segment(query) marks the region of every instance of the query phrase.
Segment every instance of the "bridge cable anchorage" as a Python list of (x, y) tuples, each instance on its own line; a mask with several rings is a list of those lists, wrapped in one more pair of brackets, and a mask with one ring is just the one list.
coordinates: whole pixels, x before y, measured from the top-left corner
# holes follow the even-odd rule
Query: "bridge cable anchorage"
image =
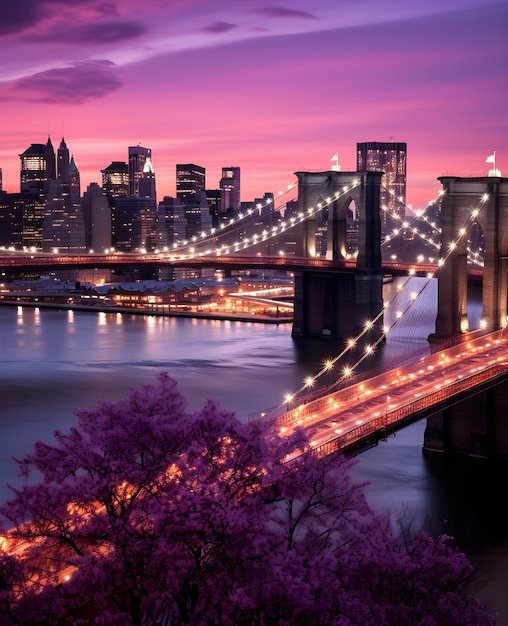
[[(435, 277), (437, 270), (445, 264), (462, 238), (466, 236), (468, 228), (473, 224), (489, 197), (484, 193), (479, 202), (479, 206), (472, 209), (463, 227), (459, 229), (455, 240), (450, 243), (444, 256), (440, 258), (436, 269), (427, 275), (427, 280), (419, 291), (411, 294), (411, 300), (403, 310), (398, 312), (395, 321), (388, 327), (384, 327), (382, 335), (373, 345), (366, 346), (364, 354), (351, 366), (346, 365), (341, 376), (330, 386), (334, 388), (351, 379), (353, 372), (375, 349), (388, 335), (398, 322), (402, 319), (425, 290), (430, 283), (430, 279)], [(284, 400), (263, 414), (263, 420), (280, 410), (286, 405), (289, 411), (289, 405), (296, 397), (304, 404), (308, 395), (300, 395), (314, 385), (319, 378), (332, 369), (335, 364), (350, 351), (381, 316), (390, 303), (387, 303), (374, 319), (366, 322), (363, 330), (355, 337), (348, 340), (344, 349), (337, 356), (327, 360), (319, 371), (312, 375), (307, 375), (302, 386), (295, 392), (287, 393)], [(407, 285), (414, 272), (410, 270), (408, 277), (403, 286)], [(430, 206), (445, 193), (441, 190), (436, 199), (427, 206)]]

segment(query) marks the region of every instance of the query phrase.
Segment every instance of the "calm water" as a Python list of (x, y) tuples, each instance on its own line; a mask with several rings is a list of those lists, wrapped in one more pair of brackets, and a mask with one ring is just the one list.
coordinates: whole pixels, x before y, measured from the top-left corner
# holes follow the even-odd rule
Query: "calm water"
[[(227, 321), (213, 321), (6, 307), (0, 308), (0, 502), (9, 497), (6, 482), (16, 483), (16, 468), (10, 456), (20, 457), (29, 452), (38, 437), (50, 442), (55, 429), (68, 430), (74, 423), (74, 409), (92, 407), (101, 399), (116, 400), (124, 396), (130, 388), (153, 382), (157, 373), (165, 370), (178, 381), (178, 388), (187, 397), (189, 411), (198, 410), (207, 398), (214, 398), (245, 421), (279, 403), (286, 393), (297, 390), (306, 375), (316, 373), (325, 359), (338, 353), (342, 347), (326, 340), (294, 341), (291, 337), (291, 327)], [(463, 547), (478, 565), (486, 584), (479, 596), (492, 610), (500, 611), (502, 624), (508, 624), (508, 608), (503, 586), (508, 579), (506, 522), (498, 494), (506, 492), (505, 482), (497, 484), (484, 468), (445, 468), (422, 454), (424, 421), (406, 429), (358, 457), (353, 473), (356, 480), (368, 480), (367, 495), (373, 507), (431, 526), (436, 531), (447, 530), (459, 538)], [(385, 286), (385, 300), (394, 300), (384, 319), (388, 324), (399, 309), (403, 311), (410, 292), (418, 292), (424, 287), (418, 306), (411, 309), (369, 366), (399, 362), (411, 353), (428, 354), (427, 335), (432, 332), (435, 318), (436, 284), (422, 279), (412, 279), (407, 295), (395, 297), (396, 283)], [(470, 326), (478, 322), (478, 307), (471, 307)]]

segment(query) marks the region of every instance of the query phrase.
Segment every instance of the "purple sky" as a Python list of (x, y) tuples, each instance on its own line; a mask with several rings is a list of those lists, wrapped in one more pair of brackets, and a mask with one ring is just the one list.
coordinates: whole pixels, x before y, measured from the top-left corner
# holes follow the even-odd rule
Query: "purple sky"
[(1, 64), (0, 69), (0, 162), (6, 191), (19, 191), (19, 155), (32, 143), (44, 143), (49, 133), (56, 149), (63, 135), (80, 171), (83, 191), (91, 181), (101, 182), (100, 171), (114, 160), (126, 161), (128, 145), (151, 147), (159, 197), (175, 194), (175, 163), (193, 162), (207, 168), (206, 188), (217, 188), (222, 166), (239, 165), (242, 173), (242, 200), (251, 200), (267, 191), (277, 192), (296, 182), (294, 171), (330, 169), (330, 159), (337, 150), (342, 170), (356, 170), (356, 142), (397, 140), (408, 144), (408, 203), (420, 209), (439, 193), (437, 177), (443, 174), (488, 175), (486, 157), (496, 151), (496, 166), (508, 176), (508, 46), (507, 42), (508, 2), (485, 0), (421, 0), (280, 0), (273, 4), (260, 1), (239, 0), (20, 0), (0, 3)]

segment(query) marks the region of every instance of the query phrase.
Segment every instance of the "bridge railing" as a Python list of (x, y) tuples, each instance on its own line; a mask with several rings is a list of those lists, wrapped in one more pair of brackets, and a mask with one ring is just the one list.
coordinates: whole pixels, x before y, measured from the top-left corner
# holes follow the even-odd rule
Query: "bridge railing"
[(326, 455), (340, 450), (344, 450), (362, 441), (366, 443), (370, 439), (379, 439), (399, 428), (440, 410), (453, 399), (453, 403), (457, 403), (467, 397), (470, 390), (474, 388), (478, 392), (508, 379), (508, 362), (493, 365), (482, 371), (471, 375), (453, 383), (385, 413), (381, 416), (371, 419), (315, 447), (313, 451), (319, 455)]
[(359, 400), (371, 393), (370, 389), (375, 387), (380, 388), (385, 384), (387, 396), (390, 392), (389, 385), (393, 383), (394, 378), (402, 378), (412, 374), (422, 368), (433, 368), (445, 366), (450, 359), (462, 357), (465, 349), (470, 349), (474, 355), (475, 348), (486, 342), (495, 342), (504, 336), (504, 331), (500, 330), (471, 340), (467, 344), (461, 343), (394, 369), (387, 371), (331, 393), (326, 393), (326, 390), (318, 392), (321, 396), (312, 398), (302, 398), (302, 402), (296, 407), (275, 418), (279, 426), (290, 426), (303, 423), (306, 418), (325, 409), (336, 407), (355, 398)]

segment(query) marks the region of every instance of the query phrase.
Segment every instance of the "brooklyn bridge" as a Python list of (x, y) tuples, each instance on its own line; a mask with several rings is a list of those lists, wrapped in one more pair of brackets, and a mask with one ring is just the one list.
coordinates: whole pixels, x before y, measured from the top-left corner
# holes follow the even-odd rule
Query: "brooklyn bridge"
[[(132, 253), (86, 254), (43, 253), (33, 250), (6, 250), (0, 252), (0, 267), (4, 273), (34, 269), (41, 271), (82, 267), (96, 268), (157, 267), (214, 267), (226, 273), (248, 269), (278, 269), (295, 273), (293, 336), (333, 338), (342, 341), (345, 349), (278, 406), (268, 410), (259, 419), (275, 419), (282, 432), (300, 425), (312, 433), (311, 446), (321, 455), (341, 450), (353, 454), (414, 421), (427, 418), (423, 450), (455, 453), (486, 458), (508, 458), (508, 421), (502, 417), (508, 404), (508, 349), (504, 332), (508, 318), (508, 179), (492, 177), (468, 178), (440, 177), (441, 225), (435, 259), (400, 262), (383, 255), (380, 222), (380, 172), (297, 172), (299, 217), (270, 231), (247, 233), (237, 242), (221, 243), (237, 225), (235, 220), (222, 230), (213, 229), (170, 250)], [(383, 315), (391, 303), (383, 302), (382, 287), (385, 274), (438, 280), (438, 304), (435, 331), (429, 338), (434, 354), (389, 371), (358, 377), (354, 370), (384, 341), (405, 310), (388, 326)], [(246, 252), (267, 239), (276, 236), (288, 228), (298, 233), (300, 255), (270, 256)], [(478, 328), (468, 328), (467, 303), (468, 279), (475, 274), (482, 279), (482, 317)], [(358, 253), (352, 258), (345, 254), (346, 211), (353, 201), (358, 215)], [(325, 207), (328, 212), (326, 257), (316, 256), (316, 217)], [(473, 224), (481, 228), (485, 245), (481, 259), (469, 246), (469, 234)], [(320, 377), (336, 365), (341, 366), (349, 353), (351, 363), (338, 372), (334, 384), (319, 387)], [(421, 235), (412, 225), (416, 237)]]

